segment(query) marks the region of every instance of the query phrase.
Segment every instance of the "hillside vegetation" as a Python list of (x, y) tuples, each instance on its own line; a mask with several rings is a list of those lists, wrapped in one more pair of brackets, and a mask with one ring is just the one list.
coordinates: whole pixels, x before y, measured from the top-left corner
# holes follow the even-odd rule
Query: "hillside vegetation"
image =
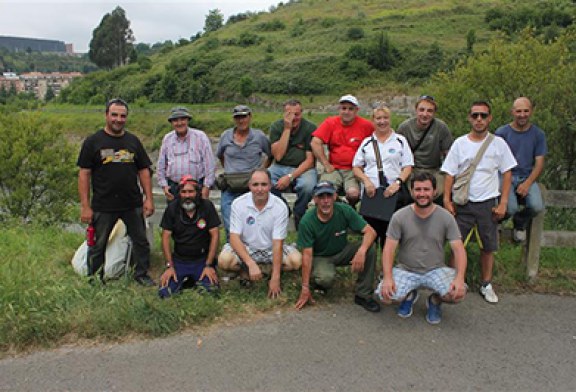
[(253, 94), (292, 94), (296, 95), (339, 94), (343, 91), (358, 91), (362, 89), (406, 90), (425, 81), (433, 72), (451, 65), (468, 50), (486, 47), (489, 40), (497, 35), (485, 21), (486, 12), (509, 1), (484, 0), (468, 1), (440, 0), (425, 1), (417, 0), (303, 0), (280, 5), (271, 13), (261, 13), (236, 23), (228, 23), (221, 29), (204, 35), (193, 42), (171, 48), (150, 57), (141, 57), (133, 64), (107, 72), (99, 72), (77, 83), (61, 97), (63, 101), (76, 104), (101, 103), (109, 96), (121, 96), (129, 100), (145, 97), (153, 102), (186, 102), (193, 103), (238, 99)]

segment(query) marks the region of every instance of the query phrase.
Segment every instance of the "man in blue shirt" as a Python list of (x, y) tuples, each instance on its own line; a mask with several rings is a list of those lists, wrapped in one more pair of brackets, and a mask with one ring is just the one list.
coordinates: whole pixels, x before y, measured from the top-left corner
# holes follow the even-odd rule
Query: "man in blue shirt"
[[(533, 109), (531, 101), (525, 97), (515, 99), (511, 112), (513, 119), (512, 123), (500, 127), (495, 133), (506, 141), (518, 163), (516, 167), (512, 169), (512, 190), (509, 195), (507, 210), (507, 216), (513, 216), (514, 228), (514, 241), (523, 242), (526, 238), (526, 230), (532, 217), (542, 211), (544, 207), (543, 200), (537, 180), (543, 171), (544, 165), (544, 158), (547, 152), (547, 146), (544, 132), (538, 127), (530, 122)], [(525, 208), (520, 210), (519, 204), (525, 204)]]

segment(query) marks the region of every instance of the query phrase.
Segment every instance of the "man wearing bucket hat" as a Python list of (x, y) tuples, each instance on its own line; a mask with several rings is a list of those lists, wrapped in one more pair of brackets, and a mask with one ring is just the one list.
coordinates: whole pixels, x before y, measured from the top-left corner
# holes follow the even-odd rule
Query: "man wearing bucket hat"
[[(339, 192), (343, 189), (349, 204), (355, 206), (360, 197), (360, 186), (352, 170), (352, 164), (354, 156), (362, 141), (374, 133), (374, 127), (372, 122), (358, 116), (359, 104), (357, 98), (351, 95), (343, 95), (339, 101), (339, 115), (330, 117), (320, 124), (312, 136), (311, 148), (314, 154), (324, 167), (324, 173), (320, 176), (320, 181), (331, 181)], [(324, 144), (329, 148), (329, 158), (324, 151)]]
[(157, 172), (158, 184), (163, 190), (167, 200), (171, 201), (178, 197), (178, 183), (185, 175), (189, 175), (196, 179), (202, 187), (201, 194), (204, 199), (209, 198), (209, 191), (215, 180), (215, 159), (209, 138), (203, 131), (189, 127), (189, 120), (192, 118), (187, 109), (183, 107), (177, 107), (172, 109), (168, 119), (174, 129), (163, 137), (157, 165)]
[[(334, 185), (328, 181), (321, 181), (314, 187), (314, 201), (316, 206), (309, 209), (301, 220), (298, 232), (298, 246), (302, 251), (302, 288), (296, 307), (301, 310), (307, 303), (314, 303), (311, 290), (316, 289), (325, 291), (333, 286), (336, 275), (336, 266), (351, 265), (352, 272), (358, 273), (358, 279), (356, 285), (354, 302), (370, 312), (378, 312), (380, 308), (379, 304), (372, 298), (376, 258), (376, 253), (373, 243), (376, 238), (376, 231), (351, 207), (343, 203), (334, 203), (337, 197)], [(362, 242), (348, 242), (348, 230), (362, 233)]]

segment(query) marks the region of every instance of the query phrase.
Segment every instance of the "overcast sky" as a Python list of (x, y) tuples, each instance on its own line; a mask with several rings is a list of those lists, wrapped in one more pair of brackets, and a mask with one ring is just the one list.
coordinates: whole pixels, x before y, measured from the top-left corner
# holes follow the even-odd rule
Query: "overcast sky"
[(75, 0), (59, 1), (39, 0), (0, 0), (0, 35), (58, 40), (73, 44), (75, 52), (87, 52), (93, 31), (99, 24), (105, 14), (111, 12), (118, 6), (122, 7), (125, 11), (137, 43), (142, 42), (151, 44), (168, 40), (176, 41), (182, 38), (188, 39), (203, 29), (205, 17), (211, 9), (217, 8), (224, 14), (224, 23), (229, 16), (247, 11), (268, 11), (271, 5), (276, 5), (282, 0), (216, 0), (208, 1), (186, 0), (171, 0), (167, 1), (157, 0)]

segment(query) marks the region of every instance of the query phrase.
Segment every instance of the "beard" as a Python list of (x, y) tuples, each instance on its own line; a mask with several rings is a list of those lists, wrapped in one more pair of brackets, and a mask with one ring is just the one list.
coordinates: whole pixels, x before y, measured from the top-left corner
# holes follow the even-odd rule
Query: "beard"
[(431, 198), (422, 198), (415, 200), (417, 206), (421, 208), (426, 208), (430, 206), (433, 202)]
[(194, 199), (190, 198), (186, 198), (181, 200), (181, 206), (185, 211), (189, 212), (194, 210), (196, 206)]

